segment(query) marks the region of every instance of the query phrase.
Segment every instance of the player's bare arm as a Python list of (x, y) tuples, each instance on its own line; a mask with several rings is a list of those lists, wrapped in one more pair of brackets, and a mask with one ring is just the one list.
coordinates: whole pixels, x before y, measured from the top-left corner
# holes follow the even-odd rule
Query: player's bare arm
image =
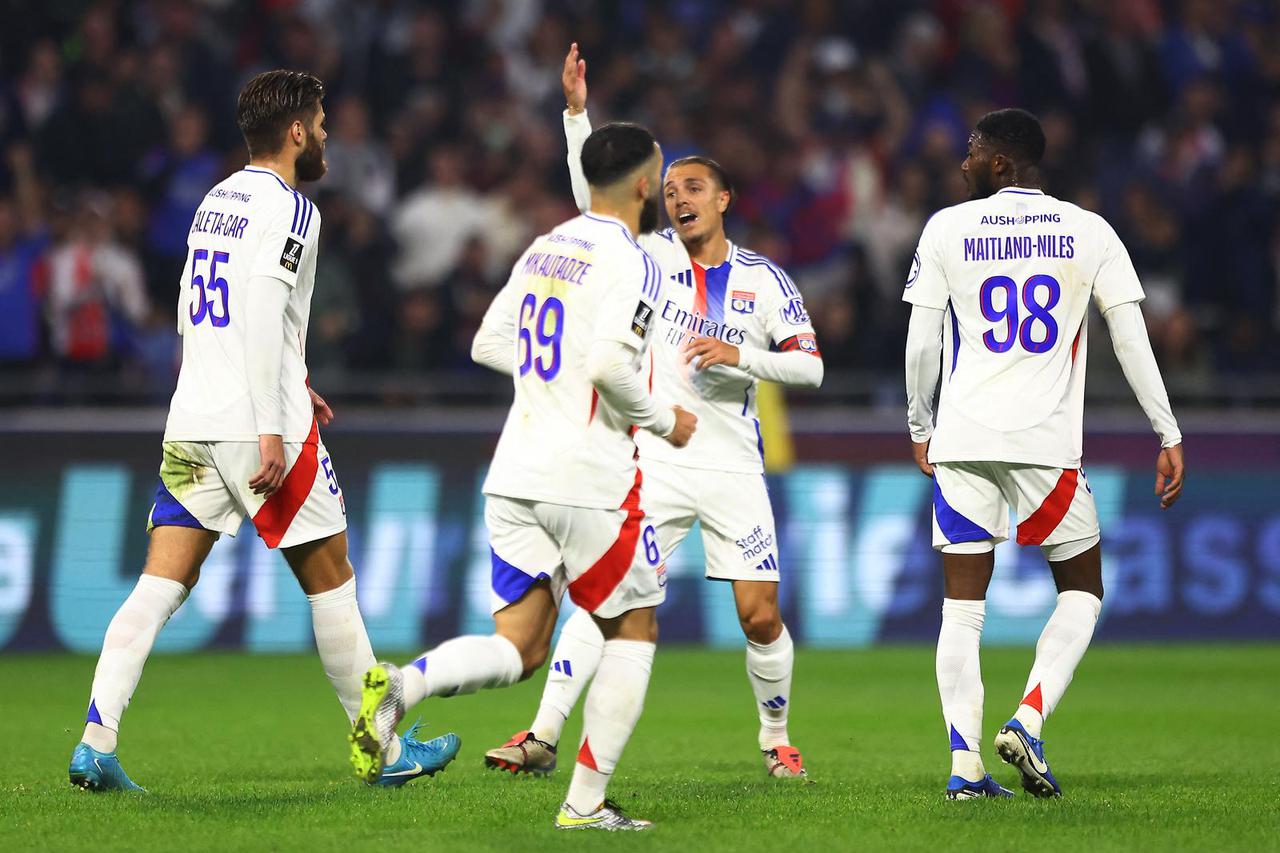
[(312, 402), (314, 417), (321, 426), (328, 426), (334, 419), (334, 414), (332, 409), (327, 403), (315, 390), (308, 387), (308, 391)]
[(675, 415), (675, 426), (665, 438), (671, 445), (677, 448), (683, 448), (687, 445), (696, 429), (697, 417), (692, 413), (679, 406), (673, 406), (673, 411)]

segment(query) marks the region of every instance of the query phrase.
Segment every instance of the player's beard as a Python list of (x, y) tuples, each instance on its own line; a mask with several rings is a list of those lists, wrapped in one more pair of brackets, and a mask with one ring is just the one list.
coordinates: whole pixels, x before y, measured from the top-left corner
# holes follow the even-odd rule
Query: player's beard
[(312, 134), (308, 139), (306, 146), (297, 158), (295, 166), (298, 182), (311, 182), (319, 180), (326, 173), (327, 167), (324, 157), (324, 146)]
[(641, 210), (638, 225), (638, 230), (640, 234), (646, 234), (654, 232), (657, 228), (659, 224), (659, 196), (651, 196), (646, 198)]
[(995, 193), (996, 189), (989, 172), (978, 170), (970, 170), (968, 174), (969, 186), (969, 200), (978, 200), (987, 198)]

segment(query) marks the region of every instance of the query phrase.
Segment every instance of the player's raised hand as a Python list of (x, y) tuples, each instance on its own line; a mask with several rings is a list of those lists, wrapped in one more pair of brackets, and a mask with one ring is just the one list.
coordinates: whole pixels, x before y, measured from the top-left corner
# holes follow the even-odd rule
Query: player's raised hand
[(323, 398), (308, 386), (308, 390), (313, 407), (313, 414), (320, 426), (327, 426), (334, 420), (334, 414), (331, 408)]
[(1184, 480), (1183, 446), (1179, 444), (1161, 450), (1157, 460), (1154, 492), (1160, 499), (1161, 509), (1167, 509), (1174, 504), (1180, 495)]
[(580, 58), (578, 45), (575, 41), (571, 45), (565, 58), (562, 74), (562, 85), (569, 113), (575, 115), (584, 111), (587, 97), (586, 70), (586, 61)]
[(268, 497), (280, 488), (285, 478), (286, 469), (283, 443), (281, 435), (260, 435), (259, 443), (261, 466), (249, 481), (249, 485), (253, 493)]
[(665, 437), (668, 442), (676, 448), (682, 448), (686, 446), (696, 430), (697, 416), (679, 406), (674, 406), (673, 410), (675, 414), (675, 426), (670, 434)]
[(912, 454), (914, 460), (924, 475), (932, 478), (934, 475), (934, 469), (927, 459), (930, 441), (918, 442), (912, 441)]
[(685, 363), (694, 363), (695, 369), (702, 370), (715, 365), (723, 365), (736, 368), (740, 361), (738, 348), (716, 338), (708, 337), (700, 337), (687, 344), (685, 350)]

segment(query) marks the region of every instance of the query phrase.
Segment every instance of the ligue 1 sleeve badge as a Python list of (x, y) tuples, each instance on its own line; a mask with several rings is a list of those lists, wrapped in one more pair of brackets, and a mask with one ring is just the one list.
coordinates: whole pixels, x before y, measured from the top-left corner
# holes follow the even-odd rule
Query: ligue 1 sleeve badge
[(739, 291), (731, 291), (731, 307), (733, 311), (744, 314), (753, 314), (755, 303), (755, 292)]

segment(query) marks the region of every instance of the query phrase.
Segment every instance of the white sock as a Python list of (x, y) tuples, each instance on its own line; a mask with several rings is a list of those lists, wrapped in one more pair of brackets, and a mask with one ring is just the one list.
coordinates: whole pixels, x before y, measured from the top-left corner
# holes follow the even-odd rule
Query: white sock
[(327, 676), (331, 682), (349, 719), (353, 721), (361, 705), (363, 674), (376, 663), (358, 605), (355, 578), (353, 577), (339, 587), (325, 592), (307, 596), (311, 606), (316, 646)]
[(100, 752), (115, 751), (120, 720), (137, 686), (145, 663), (160, 630), (187, 597), (188, 589), (180, 582), (152, 575), (140, 575), (134, 589), (117, 611), (107, 628), (91, 689), (91, 698), (83, 741)]
[(411, 707), (429, 696), (449, 696), (472, 693), (482, 689), (507, 686), (517, 682), (524, 671), (520, 652), (508, 639), (496, 634), (484, 636), (472, 635), (455, 638), (445, 642), (401, 669), (404, 679), (405, 708)]
[(1024, 693), (1024, 697), (1014, 715), (1032, 737), (1040, 738), (1044, 719), (1050, 715), (1064, 694), (1091, 640), (1101, 609), (1101, 600), (1087, 591), (1069, 590), (1058, 594), (1057, 604), (1038, 640), (1035, 660)]
[(536, 738), (554, 746), (558, 743), (566, 720), (599, 666), (605, 641), (603, 635), (588, 611), (579, 607), (563, 626), (554, 650), (539, 708), (530, 730)]
[(937, 647), (936, 674), (944, 717), (952, 752), (952, 773), (970, 781), (979, 781), (985, 774), (980, 749), (984, 691), (981, 675), (979, 650), (985, 614), (985, 601), (944, 599), (942, 623)]
[(601, 805), (610, 778), (642, 711), (656, 647), (654, 643), (624, 640), (607, 640), (604, 645), (598, 670), (587, 695), (584, 717), (584, 734), (566, 801), (578, 814), (590, 814)]
[(794, 644), (784, 624), (780, 637), (766, 646), (748, 640), (746, 647), (746, 669), (755, 698), (760, 720), (759, 745), (762, 750), (790, 744), (787, 725), (794, 660)]

